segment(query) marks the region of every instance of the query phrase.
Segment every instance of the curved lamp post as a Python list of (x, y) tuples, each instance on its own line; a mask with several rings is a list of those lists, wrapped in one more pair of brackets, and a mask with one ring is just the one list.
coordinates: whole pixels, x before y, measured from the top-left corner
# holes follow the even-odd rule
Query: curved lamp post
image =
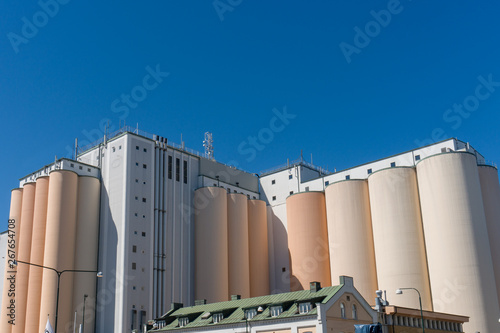
[(51, 270), (57, 273), (57, 288), (56, 303), (55, 324), (54, 331), (57, 333), (58, 317), (59, 298), (60, 284), (60, 279), (62, 274), (66, 272), (83, 273), (97, 273), (97, 277), (101, 278), (102, 276), (103, 278), (103, 273), (99, 271), (87, 270), (65, 270), (59, 271), (54, 268), (36, 264), (31, 263), (18, 260), (13, 260), (13, 265), (17, 266), (19, 262), (20, 263), (21, 263), (42, 268)]
[(418, 293), (420, 308), (421, 317), (422, 327), (423, 333), (425, 333), (425, 327), (423, 314), (421, 298), (420, 291), (419, 293), (418, 289), (410, 287), (411, 288), (400, 288), (396, 290), (396, 294), (400, 295), (403, 294), (403, 290), (414, 290)]

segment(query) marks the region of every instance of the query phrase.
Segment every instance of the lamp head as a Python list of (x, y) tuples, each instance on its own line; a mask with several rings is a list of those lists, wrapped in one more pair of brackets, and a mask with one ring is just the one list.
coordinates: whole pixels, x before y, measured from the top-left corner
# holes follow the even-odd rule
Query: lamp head
[(260, 306), (257, 308), (257, 312), (263, 312), (264, 310), (262, 306)]
[(399, 295), (403, 294), (403, 291), (401, 289), (397, 289), (396, 292), (397, 295)]
[(100, 270), (97, 274), (98, 279), (99, 278), (102, 278), (103, 276), (102, 270), (101, 272)]

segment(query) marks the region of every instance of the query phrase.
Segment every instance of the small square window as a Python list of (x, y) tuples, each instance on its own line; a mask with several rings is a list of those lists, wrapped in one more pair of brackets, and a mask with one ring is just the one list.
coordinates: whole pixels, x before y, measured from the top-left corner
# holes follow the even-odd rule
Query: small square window
[(86, 169), (89, 171), (87, 172), (91, 172), (91, 168)]
[(78, 167), (80, 168), (78, 169), (83, 170), (83, 167), (81, 166)]
[(272, 185), (276, 184), (276, 181), (274, 180), (273, 179), (271, 183)]
[(146, 181), (143, 181), (143, 185), (147, 184), (146, 183)]
[(142, 202), (146, 202), (146, 198), (142, 198)]
[(138, 198), (139, 197), (135, 196), (135, 200), (138, 200)]
[(146, 216), (144, 215), (141, 216), (144, 218), (146, 218)]
[(137, 231), (134, 231), (134, 234), (137, 235)]
[(309, 192), (310, 187), (309, 189), (308, 185), (306, 188), (305, 186), (305, 191), (308, 192)]
[(145, 164), (143, 164), (143, 168), (146, 169), (147, 169), (147, 165)]
[(147, 148), (144, 148), (143, 151), (146, 152), (147, 152)]
[(146, 233), (144, 232), (142, 232), (142, 237), (146, 237)]
[(70, 165), (73, 169), (74, 165), (72, 162)]
[(329, 185), (329, 181), (325, 181), (325, 186), (328, 186)]
[(367, 170), (367, 174), (371, 174), (372, 173), (372, 169), (371, 168)]
[(138, 213), (133, 214), (137, 217), (138, 215)]
[(135, 179), (135, 182), (138, 183), (138, 179)]
[(394, 167), (396, 167), (396, 162), (391, 162), (390, 166), (393, 168)]
[(253, 199), (256, 199), (256, 196), (253, 196)]
[(273, 196), (272, 199), (274, 202), (276, 200), (276, 196)]
[(346, 180), (350, 180), (350, 175), (346, 175), (345, 178)]
[(119, 147), (119, 150), (123, 149), (122, 148), (121, 144)]
[(416, 155), (415, 158), (416, 161), (419, 161), (421, 159), (420, 155)]
[(136, 286), (133, 286), (132, 289), (135, 290), (136, 290)]
[(139, 146), (136, 146), (136, 150), (139, 150)]
[(112, 152), (115, 152), (116, 149), (114, 148), (116, 147), (112, 147)]
[(137, 247), (134, 245), (133, 244), (132, 251), (134, 253), (138, 252), (137, 251)]
[(132, 270), (136, 270), (136, 264), (134, 261), (132, 264)]
[(137, 162), (134, 164), (137, 166), (140, 164)]
[(289, 194), (291, 195), (295, 192), (292, 191), (290, 191)]
[(289, 175), (289, 179), (293, 179), (293, 175)]
[(286, 267), (282, 267), (282, 272), (286, 272)]

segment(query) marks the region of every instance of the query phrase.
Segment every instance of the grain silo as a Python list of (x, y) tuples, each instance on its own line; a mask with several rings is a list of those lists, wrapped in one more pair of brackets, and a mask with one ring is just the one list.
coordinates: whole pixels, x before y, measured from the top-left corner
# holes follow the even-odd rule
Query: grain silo
[(266, 204), (264, 201), (252, 199), (248, 201), (249, 252), (250, 274), (250, 291), (251, 297), (263, 296), (270, 294), (269, 267), (268, 235), (267, 212)]
[(228, 249), (227, 200), (227, 193), (223, 188), (217, 187), (204, 187), (196, 190), (194, 195), (195, 215), (195, 299), (206, 299), (209, 303), (225, 301), (229, 300), (228, 287)]
[(475, 154), (459, 152), (435, 155), (422, 160), (417, 165), (417, 172), (430, 279), (434, 311), (470, 316), (470, 321), (463, 326), (466, 332), (498, 332), (498, 319), (500, 314), (488, 237), (480, 183)]
[(290, 281), (290, 287), (291, 291), (303, 290), (308, 288), (310, 282), (315, 281), (320, 282), (322, 286), (331, 286), (331, 281), (329, 252), (326, 217), (325, 196), (323, 192), (304, 192), (289, 196), (286, 200), (288, 240), (290, 259), (291, 274)]
[(330, 255), (331, 281), (332, 285), (337, 284), (341, 275), (354, 277), (356, 283), (356, 288), (366, 300), (370, 300), (374, 297), (377, 286), (376, 270), (372, 230), (367, 180), (348, 180), (330, 184), (325, 190), (326, 206)]
[(373, 173), (368, 177), (374, 241), (378, 282), (379, 288), (387, 291), (392, 303), (401, 306), (415, 308), (420, 308), (418, 297), (410, 292), (396, 296), (395, 291), (400, 288), (412, 287), (418, 289), (422, 297), (422, 305), (424, 310), (432, 310), (431, 295), (429, 282), (418, 190), (415, 169), (408, 167), (398, 167), (383, 170)]

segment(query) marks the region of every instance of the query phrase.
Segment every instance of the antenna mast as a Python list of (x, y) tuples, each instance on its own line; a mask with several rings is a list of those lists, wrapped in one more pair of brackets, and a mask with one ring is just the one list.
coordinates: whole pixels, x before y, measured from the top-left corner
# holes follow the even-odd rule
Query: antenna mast
[(203, 140), (203, 145), (205, 148), (205, 155), (208, 159), (213, 160), (214, 160), (214, 154), (213, 141), (213, 137), (211, 132), (205, 132), (204, 141)]

